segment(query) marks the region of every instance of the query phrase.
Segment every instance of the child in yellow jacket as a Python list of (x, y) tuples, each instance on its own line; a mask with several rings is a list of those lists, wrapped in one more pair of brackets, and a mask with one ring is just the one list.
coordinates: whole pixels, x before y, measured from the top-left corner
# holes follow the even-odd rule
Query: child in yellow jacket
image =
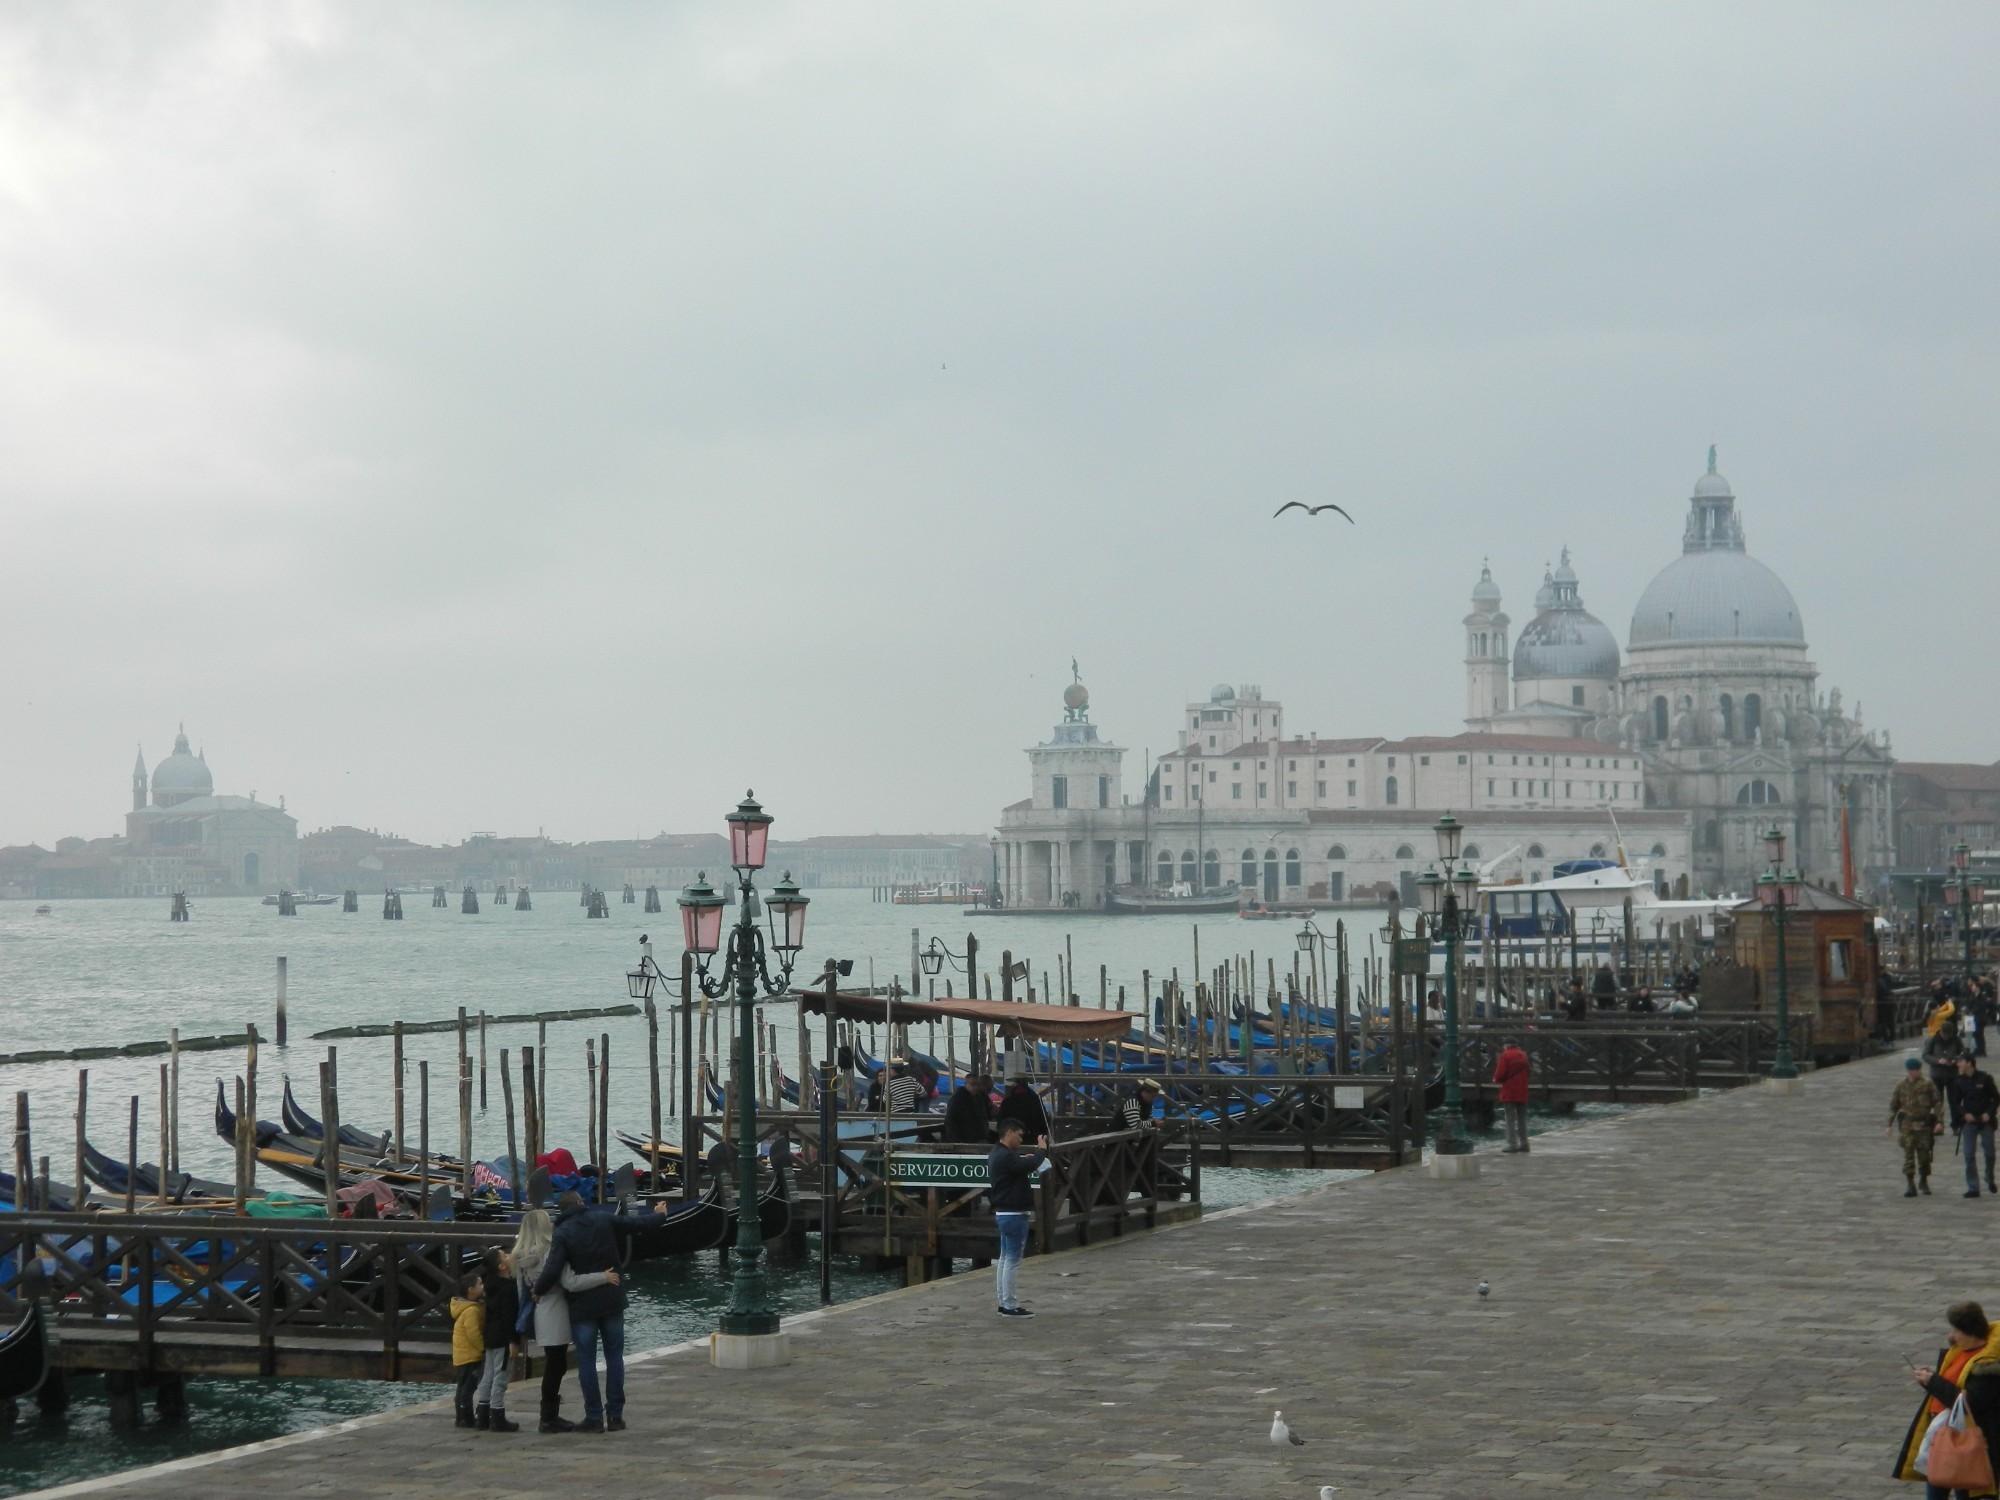
[(461, 1295), (452, 1299), (449, 1307), (453, 1319), (452, 1356), (456, 1381), (456, 1426), (460, 1428), (476, 1427), (474, 1404), (485, 1366), (484, 1319), (484, 1287), (482, 1277), (475, 1272), (463, 1281)]

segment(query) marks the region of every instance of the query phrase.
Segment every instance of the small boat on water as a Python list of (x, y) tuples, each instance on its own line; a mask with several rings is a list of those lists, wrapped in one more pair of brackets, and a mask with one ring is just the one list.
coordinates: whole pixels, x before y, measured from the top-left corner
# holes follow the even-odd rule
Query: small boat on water
[[(297, 1102), (288, 1075), (284, 1079), (281, 1115), (286, 1133), (302, 1139), (316, 1142), (323, 1138), (324, 1130), (321, 1122), (306, 1112)], [(392, 1144), (388, 1133), (372, 1134), (342, 1122), (339, 1133), (341, 1146), (378, 1156), (388, 1155)], [(440, 1156), (434, 1160), (443, 1161), (448, 1159)]]
[(1137, 915), (1177, 915), (1232, 912), (1238, 908), (1240, 897), (1234, 885), (1222, 890), (1180, 894), (1153, 892), (1141, 893), (1113, 891), (1106, 896), (1107, 909), (1114, 914)]
[[(338, 903), (342, 898), (334, 895), (322, 895), (315, 893), (294, 893), (289, 896), (293, 907), (308, 906), (326, 906)], [(277, 895), (268, 895), (261, 900), (263, 905), (275, 907), (281, 905), (284, 898)]]
[(41, 916), (47, 916), (52, 914), (52, 907), (47, 903), (38, 905), (34, 910), (36, 915)]
[[(115, 1198), (122, 1198), (129, 1190), (135, 1200), (156, 1204), (162, 1195), (162, 1175), (159, 1166), (144, 1162), (135, 1167), (101, 1152), (86, 1140), (82, 1143), (85, 1171), (90, 1180)], [(164, 1196), (169, 1203), (182, 1206), (198, 1203), (233, 1202), (236, 1196), (233, 1186), (196, 1177), (183, 1171), (166, 1173)], [(252, 1189), (250, 1196), (262, 1196), (261, 1190)]]

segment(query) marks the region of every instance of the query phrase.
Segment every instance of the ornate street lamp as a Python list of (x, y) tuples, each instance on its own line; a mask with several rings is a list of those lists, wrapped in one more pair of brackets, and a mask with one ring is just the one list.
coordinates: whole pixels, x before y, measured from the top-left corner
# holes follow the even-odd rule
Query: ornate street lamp
[[(695, 980), (704, 995), (717, 1000), (733, 991), (739, 1012), (733, 1073), (737, 1110), (737, 1235), (731, 1301), (720, 1317), (712, 1362), (730, 1368), (764, 1368), (788, 1363), (788, 1349), (777, 1314), (770, 1305), (763, 1272), (757, 1184), (756, 1002), (785, 994), (803, 941), (807, 899), (787, 873), (761, 904), (768, 909), (769, 937), (758, 927), (759, 901), (753, 875), (765, 863), (770, 817), (748, 793), (728, 818), (732, 865), (738, 884), (738, 915), (724, 942), (722, 919), (724, 900), (701, 875), (679, 897), (685, 946), (696, 958)], [(717, 952), (725, 953), (719, 972), (710, 973)], [(778, 956), (775, 977), (767, 962), (767, 951)]]
[(1799, 887), (1796, 872), (1788, 873), (1782, 868), (1787, 835), (1774, 824), (1763, 838), (1763, 851), (1772, 868), (1757, 880), (1757, 898), (1771, 913), (1775, 925), (1777, 948), (1777, 1038), (1770, 1078), (1779, 1081), (1797, 1079), (1799, 1074), (1792, 1055), (1788, 1003), (1788, 971), (1786, 945), (1786, 911), (1799, 903)]
[[(1459, 944), (1477, 918), (1478, 872), (1458, 862), (1464, 827), (1448, 812), (1434, 825), (1440, 869), (1426, 869), (1416, 880), (1421, 907), (1429, 919), (1432, 932), (1442, 938), (1445, 948), (1446, 975), (1445, 979), (1444, 1108), (1437, 1133), (1436, 1152), (1439, 1158), (1471, 1157), (1475, 1149), (1464, 1122), (1459, 1045)], [(1468, 1162), (1456, 1171), (1467, 1176), (1474, 1165)]]
[(976, 998), (976, 956), (978, 949), (976, 935), (968, 933), (966, 951), (962, 954), (954, 952), (933, 935), (919, 954), (919, 962), (923, 975), (936, 978), (948, 961), (955, 971), (965, 973), (968, 978), (968, 998)]

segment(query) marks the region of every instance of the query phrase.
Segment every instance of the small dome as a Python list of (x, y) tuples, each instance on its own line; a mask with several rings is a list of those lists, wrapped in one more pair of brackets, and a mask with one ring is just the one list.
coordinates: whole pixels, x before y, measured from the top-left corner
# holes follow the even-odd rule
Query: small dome
[(1554, 607), (1557, 597), (1553, 577), (1545, 568), (1545, 574), (1534, 600), (1537, 611), (1546, 611)]
[(1079, 711), (1089, 704), (1089, 694), (1087, 688), (1079, 682), (1074, 682), (1065, 688), (1063, 695), (1063, 702), (1066, 708), (1072, 711)]
[(1490, 566), (1483, 564), (1481, 575), (1472, 592), (1471, 599), (1475, 606), (1485, 609), (1501, 604), (1502, 595), (1490, 572)]
[(1219, 684), (1212, 688), (1210, 696), (1210, 701), (1217, 704), (1232, 701), (1236, 695), (1231, 684)]
[(1565, 547), (1558, 568), (1546, 576), (1537, 598), (1540, 613), (1523, 629), (1516, 643), (1512, 673), (1516, 680), (1587, 678), (1609, 680), (1617, 678), (1620, 658), (1617, 643), (1609, 628), (1584, 608), (1578, 590), (1578, 580)]
[(1696, 498), (1733, 498), (1733, 491), (1725, 477), (1712, 470), (1698, 480), (1693, 493)]

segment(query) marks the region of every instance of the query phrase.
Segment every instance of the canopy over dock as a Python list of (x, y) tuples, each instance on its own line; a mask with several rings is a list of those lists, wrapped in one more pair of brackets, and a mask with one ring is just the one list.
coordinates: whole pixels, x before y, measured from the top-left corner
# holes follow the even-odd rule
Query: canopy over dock
[(1060, 1042), (1114, 1038), (1128, 1034), (1134, 1018), (1130, 1013), (1038, 1004), (970, 999), (952, 999), (927, 1001), (895, 1000), (882, 996), (837, 991), (830, 998), (824, 990), (800, 988), (793, 993), (806, 1010), (825, 1015), (830, 1005), (836, 1019), (873, 1023), (920, 1023), (951, 1019), (993, 1025), (1001, 1035)]

